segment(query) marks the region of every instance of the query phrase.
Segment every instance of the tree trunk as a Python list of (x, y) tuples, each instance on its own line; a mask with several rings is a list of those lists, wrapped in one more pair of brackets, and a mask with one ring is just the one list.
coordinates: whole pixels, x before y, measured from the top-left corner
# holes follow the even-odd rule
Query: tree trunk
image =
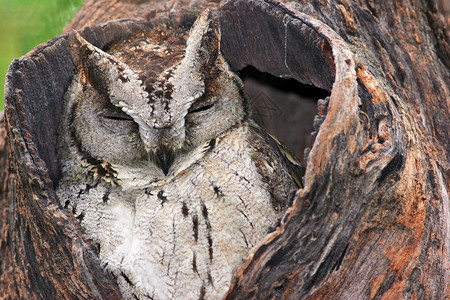
[[(110, 42), (136, 31), (148, 30), (150, 24), (166, 19), (179, 23), (194, 18), (203, 8), (218, 10), (222, 33), (221, 50), (233, 69), (238, 71), (248, 66), (281, 78), (287, 78), (325, 90), (331, 96), (318, 101), (311, 147), (305, 151), (306, 171), (303, 189), (299, 190), (277, 228), (255, 247), (234, 274), (226, 299), (305, 298), (348, 299), (450, 299), (450, 202), (449, 198), (450, 120), (450, 53), (448, 25), (433, 1), (325, 1), (226, 0), (221, 2), (177, 0), (163, 2), (135, 0), (123, 1), (88, 0), (63, 32), (75, 29), (100, 49)], [(54, 191), (59, 175), (56, 159), (56, 143), (62, 96), (69, 83), (74, 67), (67, 50), (67, 36), (62, 34), (10, 64), (5, 91), (6, 136), (0, 120), (0, 298), (121, 298), (115, 280), (100, 265), (95, 248), (90, 245), (73, 215), (59, 206)], [(301, 127), (301, 119), (293, 126), (286, 122), (279, 130), (290, 133), (285, 142), (296, 147), (296, 127)], [(274, 97), (273, 102), (282, 109), (285, 101)], [(117, 18), (133, 19), (96, 25)], [(289, 109), (292, 114), (303, 109), (298, 105)]]

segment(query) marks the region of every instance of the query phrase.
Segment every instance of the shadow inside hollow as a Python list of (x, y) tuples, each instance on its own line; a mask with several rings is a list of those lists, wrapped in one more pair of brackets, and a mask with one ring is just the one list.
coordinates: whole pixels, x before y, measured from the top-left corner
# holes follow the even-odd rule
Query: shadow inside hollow
[(331, 93), (311, 85), (302, 84), (293, 79), (284, 79), (273, 76), (267, 73), (263, 73), (252, 67), (247, 67), (238, 72), (244, 83), (244, 88), (250, 100), (254, 120), (269, 133), (274, 136), (287, 146), (297, 157), (302, 162), (304, 162), (304, 150), (311, 146), (311, 139), (310, 134), (314, 130), (313, 125), (314, 118), (317, 113), (317, 100), (326, 98)]

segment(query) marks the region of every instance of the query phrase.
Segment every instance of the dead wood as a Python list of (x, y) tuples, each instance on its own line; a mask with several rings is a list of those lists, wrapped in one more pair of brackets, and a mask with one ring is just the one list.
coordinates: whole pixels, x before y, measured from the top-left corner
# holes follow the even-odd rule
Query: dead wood
[[(147, 30), (151, 22), (191, 22), (198, 12), (206, 8), (218, 9), (222, 28), (222, 51), (235, 71), (250, 65), (262, 72), (316, 86), (329, 92), (330, 99), (318, 101), (318, 113), (312, 146), (306, 157), (305, 187), (297, 192), (295, 199), (277, 228), (255, 247), (234, 275), (227, 299), (273, 298), (380, 299), (445, 299), (450, 297), (450, 206), (449, 193), (450, 123), (449, 108), (450, 64), (448, 27), (435, 2), (423, 0), (394, 2), (361, 0), (357, 1), (296, 1), (285, 3), (273, 0), (227, 0), (220, 3), (209, 1), (88, 1), (65, 30), (79, 29), (84, 37), (100, 48), (133, 32)], [(59, 177), (55, 153), (56, 133), (62, 97), (75, 67), (68, 56), (66, 36), (62, 35), (37, 48), (11, 65), (7, 77), (5, 110), (7, 141), (4, 130), (0, 128), (0, 258), (0, 296), (8, 298), (119, 298), (120, 294), (112, 277), (100, 266), (96, 251), (83, 236), (81, 229), (72, 214), (57, 205), (54, 189)], [(118, 18), (132, 18), (100, 25), (95, 24)]]

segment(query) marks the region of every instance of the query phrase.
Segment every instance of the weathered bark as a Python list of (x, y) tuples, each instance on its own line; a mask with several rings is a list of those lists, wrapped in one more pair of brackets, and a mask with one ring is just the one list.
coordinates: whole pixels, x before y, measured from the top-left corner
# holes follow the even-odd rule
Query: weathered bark
[(68, 54), (56, 51), (62, 42), (58, 40), (33, 56), (14, 61), (11, 66), (7, 77), (5, 106), (8, 156), (9, 167), (5, 183), (6, 190), (2, 191), (1, 204), (1, 229), (0, 296), (15, 299), (97, 298), (108, 298), (121, 297), (111, 275), (104, 271), (96, 254), (82, 235), (81, 230), (74, 217), (56, 204), (53, 179), (57, 177), (55, 151), (56, 131), (59, 105), (54, 99), (60, 99), (69, 81), (73, 69)]
[[(328, 88), (326, 74), (320, 68), (326, 64), (319, 61), (309, 65), (316, 56), (315, 50), (298, 51), (303, 45), (291, 46), (306, 36), (317, 44), (322, 57), (333, 57), (336, 73), (327, 114), (308, 158), (304, 189), (299, 192), (293, 206), (286, 214), (280, 227), (252, 252), (247, 260), (236, 273), (227, 298), (272, 297), (284, 296), (288, 298), (318, 297), (347, 299), (376, 298), (398, 299), (409, 298), (441, 299), (449, 296), (449, 232), (448, 164), (449, 122), (448, 110), (449, 80), (445, 40), (435, 38), (444, 32), (436, 26), (436, 13), (430, 3), (417, 1), (409, 8), (406, 2), (386, 5), (343, 2), (281, 5), (271, 1), (228, 1), (221, 6), (224, 17), (223, 31), (237, 33), (223, 36), (224, 52), (232, 51), (252, 37), (245, 32), (275, 32), (271, 37), (285, 37), (259, 42), (255, 37), (250, 45), (232, 53), (229, 58), (235, 68), (248, 62), (258, 68), (278, 75), (291, 73), (293, 78)], [(276, 60), (259, 60), (257, 56), (268, 57), (271, 50), (282, 55)], [(299, 11), (306, 12), (330, 26), (335, 32)], [(300, 62), (296, 52), (308, 56)]]
[(164, 1), (150, 0), (116, 0), (112, 1), (96, 0), (85, 0), (84, 4), (76, 15), (68, 25), (64, 28), (63, 33), (66, 33), (74, 29), (81, 29), (87, 26), (91, 26), (95, 24), (103, 23), (111, 20), (122, 19), (128, 19), (154, 22), (155, 19), (171, 19), (178, 23), (182, 19), (196, 17), (200, 11), (209, 8), (214, 10), (218, 7), (219, 0), (211, 1), (183, 0), (168, 0)]
[[(92, 43), (101, 48), (119, 37), (148, 29), (151, 22), (192, 20), (199, 11), (207, 7), (219, 10), (222, 30), (222, 51), (234, 70), (239, 70), (248, 65), (273, 75), (314, 85), (330, 92), (329, 102), (320, 100), (314, 143), (306, 158), (305, 187), (297, 192), (279, 227), (255, 248), (234, 275), (227, 299), (269, 298), (386, 299), (444, 299), (450, 297), (450, 225), (449, 174), (450, 144), (449, 90), (450, 80), (449, 35), (435, 2), (423, 0), (379, 3), (381, 1), (297, 1), (284, 4), (274, 0), (226, 0), (221, 3), (202, 1), (87, 1), (65, 31), (119, 18), (130, 18), (136, 21), (122, 21), (84, 28), (81, 33)], [(4, 134), (0, 129), (0, 212), (0, 296), (14, 298), (119, 298), (120, 294), (113, 278), (101, 268), (95, 250), (84, 237), (75, 218), (56, 204), (54, 189), (58, 176), (55, 153), (56, 133), (62, 97), (74, 68), (67, 51), (66, 36), (62, 35), (36, 49), (10, 66), (6, 88), (6, 128), (8, 136), (8, 170), (5, 161)]]

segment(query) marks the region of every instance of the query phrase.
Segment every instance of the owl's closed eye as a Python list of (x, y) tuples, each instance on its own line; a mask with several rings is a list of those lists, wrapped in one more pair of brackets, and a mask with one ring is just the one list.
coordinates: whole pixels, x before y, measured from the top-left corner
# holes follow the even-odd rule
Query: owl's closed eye
[[(108, 46), (106, 52), (92, 45), (77, 33), (72, 33), (69, 38), (70, 51), (76, 70), (64, 99), (64, 114), (61, 122), (58, 155), (62, 176), (57, 192), (62, 205), (72, 211), (79, 220), (85, 233), (99, 248), (99, 255), (109, 272), (114, 275), (125, 298), (130, 299), (204, 298), (217, 299), (226, 292), (233, 270), (251, 247), (258, 243), (281, 216), (289, 191), (298, 187), (289, 172), (290, 168), (274, 140), (252, 121), (249, 111), (249, 104), (240, 79), (229, 67), (220, 52), (220, 28), (213, 14), (206, 12), (201, 14), (189, 32), (185, 32), (186, 46), (181, 47), (155, 37), (161, 36), (152, 32), (143, 32)], [(164, 53), (172, 54), (165, 58)]]

